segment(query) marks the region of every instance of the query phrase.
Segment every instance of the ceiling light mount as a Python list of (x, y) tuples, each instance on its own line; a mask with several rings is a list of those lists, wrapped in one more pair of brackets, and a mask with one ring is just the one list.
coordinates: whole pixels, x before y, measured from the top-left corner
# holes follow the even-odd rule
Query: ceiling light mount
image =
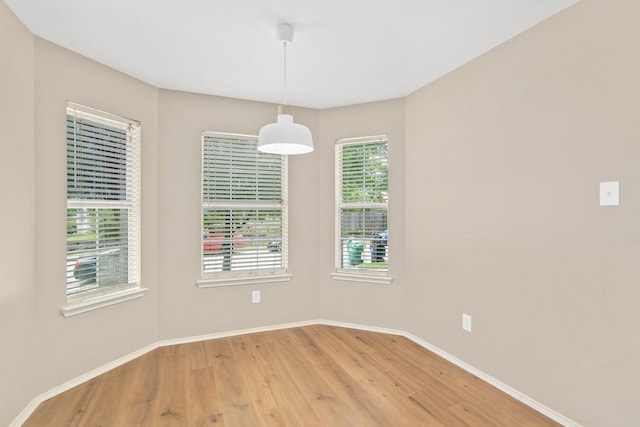
[(286, 23), (281, 23), (276, 27), (276, 31), (279, 41), (283, 46), (284, 54), (283, 81), (284, 103), (278, 107), (278, 113), (277, 122), (263, 126), (259, 131), (257, 147), (259, 151), (276, 154), (287, 155), (291, 155), (308, 153), (313, 151), (313, 144), (311, 132), (307, 127), (293, 122), (292, 106), (287, 105), (287, 46), (291, 44), (293, 40), (295, 30), (292, 24)]
[(288, 45), (292, 43), (294, 35), (295, 30), (293, 26), (289, 23), (282, 23), (277, 25), (276, 32), (279, 40), (281, 44)]

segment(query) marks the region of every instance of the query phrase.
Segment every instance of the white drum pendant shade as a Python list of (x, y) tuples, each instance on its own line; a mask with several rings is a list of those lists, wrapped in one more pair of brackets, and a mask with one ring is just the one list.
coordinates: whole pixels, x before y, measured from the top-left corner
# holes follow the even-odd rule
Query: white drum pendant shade
[(277, 122), (263, 126), (260, 130), (258, 137), (258, 142), (257, 147), (259, 151), (275, 154), (286, 155), (305, 154), (313, 151), (313, 146), (312, 135), (309, 129), (303, 125), (294, 123), (291, 111), (291, 107), (285, 106), (279, 106)]

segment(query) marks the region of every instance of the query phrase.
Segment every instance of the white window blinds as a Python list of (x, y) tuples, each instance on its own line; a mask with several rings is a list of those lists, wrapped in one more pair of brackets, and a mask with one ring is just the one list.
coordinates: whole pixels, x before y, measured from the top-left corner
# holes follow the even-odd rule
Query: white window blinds
[(67, 113), (67, 296), (72, 297), (81, 297), (139, 286), (139, 167), (140, 123), (68, 102)]
[(202, 278), (231, 274), (235, 276), (271, 272), (284, 272), (286, 268), (287, 240), (287, 196), (286, 181), (287, 157), (257, 151), (257, 138), (252, 136), (204, 133), (202, 140)]
[(387, 223), (388, 201), (388, 140), (384, 137), (370, 137), (338, 140), (336, 146), (336, 270), (344, 273), (375, 274), (386, 274), (388, 267), (388, 227)]

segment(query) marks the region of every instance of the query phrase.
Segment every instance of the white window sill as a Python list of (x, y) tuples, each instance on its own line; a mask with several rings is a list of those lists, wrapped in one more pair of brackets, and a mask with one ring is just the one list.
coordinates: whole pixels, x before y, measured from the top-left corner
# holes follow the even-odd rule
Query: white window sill
[(292, 274), (282, 273), (280, 274), (261, 275), (249, 276), (224, 277), (204, 278), (196, 282), (197, 287), (202, 288), (221, 287), (225, 286), (244, 285), (249, 285), (266, 283), (291, 281)]
[(385, 275), (368, 274), (360, 273), (335, 272), (331, 274), (331, 275), (334, 280), (350, 281), (357, 282), (376, 284), (381, 284), (388, 285), (392, 283), (392, 277)]
[(62, 307), (61, 312), (64, 317), (69, 317), (123, 302), (143, 296), (148, 289), (146, 288), (134, 288), (125, 290), (88, 298), (70, 303)]

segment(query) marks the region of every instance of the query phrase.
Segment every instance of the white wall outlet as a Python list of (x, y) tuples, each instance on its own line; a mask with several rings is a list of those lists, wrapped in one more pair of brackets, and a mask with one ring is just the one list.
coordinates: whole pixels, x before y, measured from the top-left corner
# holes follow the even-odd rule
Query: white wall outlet
[(618, 180), (613, 182), (600, 182), (600, 206), (619, 206), (619, 184)]
[(462, 326), (463, 330), (470, 332), (471, 332), (472, 328), (472, 316), (464, 313), (462, 315)]
[(261, 294), (260, 290), (253, 290), (252, 293), (252, 303), (257, 304), (255, 303), (260, 303), (261, 299)]

